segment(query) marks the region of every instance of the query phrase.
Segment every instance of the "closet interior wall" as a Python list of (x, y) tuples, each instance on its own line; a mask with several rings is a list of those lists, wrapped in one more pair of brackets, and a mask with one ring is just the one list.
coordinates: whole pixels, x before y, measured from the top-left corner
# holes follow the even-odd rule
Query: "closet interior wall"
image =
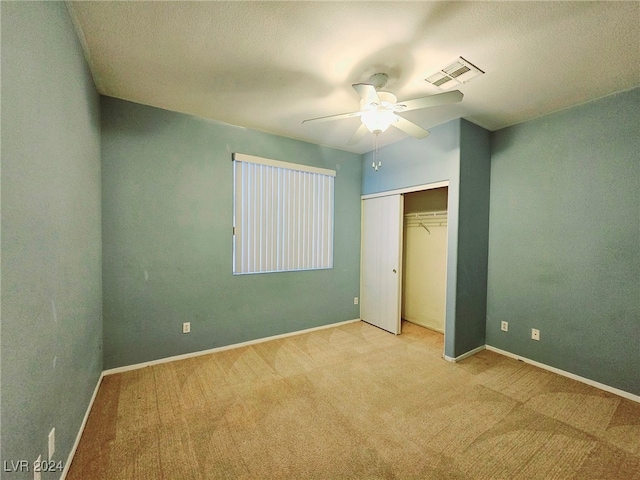
[(447, 230), (447, 205), (448, 187), (433, 189), (405, 194), (404, 203), (403, 261), (402, 310), (402, 319), (444, 333), (446, 288)]

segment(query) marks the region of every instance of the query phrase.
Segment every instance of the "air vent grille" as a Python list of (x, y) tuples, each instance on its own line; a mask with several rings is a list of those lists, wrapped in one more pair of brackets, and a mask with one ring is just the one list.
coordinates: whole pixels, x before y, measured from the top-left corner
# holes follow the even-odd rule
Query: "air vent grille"
[(472, 64), (462, 57), (459, 58), (446, 67), (425, 79), (429, 83), (443, 90), (447, 90), (455, 86), (465, 83), (478, 76), (484, 74), (484, 72), (474, 65)]
[(451, 81), (449, 80), (451, 79), (446, 76), (440, 76), (442, 77), (432, 82), (434, 85), (439, 86), (440, 86), (445, 83)]
[(463, 66), (450, 73), (448, 72), (450, 77), (455, 78), (456, 78), (465, 73), (470, 71), (469, 67)]

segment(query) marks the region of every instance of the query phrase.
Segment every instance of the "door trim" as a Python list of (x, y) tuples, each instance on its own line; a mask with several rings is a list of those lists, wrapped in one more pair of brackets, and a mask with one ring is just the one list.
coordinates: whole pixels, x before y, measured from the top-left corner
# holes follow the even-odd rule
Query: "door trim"
[[(363, 225), (362, 208), (362, 201), (367, 199), (392, 195), (408, 193), (427, 190), (444, 187), (450, 188), (450, 180), (441, 180), (443, 181), (434, 182), (398, 189), (380, 192), (371, 194), (361, 195), (361, 230)], [(448, 315), (449, 295), (452, 295), (455, 300), (455, 292), (450, 292), (448, 287), (445, 292), (445, 312), (444, 335), (443, 358), (445, 357), (444, 351), (446, 348), (448, 335), (454, 333), (449, 331), (447, 319)], [(448, 223), (447, 228), (447, 246), (449, 242), (450, 229)], [(447, 247), (447, 265), (448, 265), (450, 253)], [(449, 272), (448, 268), (446, 273), (447, 277), (445, 280), (448, 286), (448, 276)], [(362, 256), (361, 258), (360, 272), (362, 272)], [(400, 290), (399, 294), (401, 299), (402, 290)], [(449, 205), (446, 211), (450, 211)], [(360, 289), (362, 289), (362, 285), (360, 281)], [(400, 288), (402, 288), (402, 282), (400, 282)], [(401, 255), (404, 253), (401, 250)], [(402, 324), (402, 319), (399, 320)]]
[(425, 184), (399, 189), (380, 192), (371, 194), (361, 195), (361, 200), (392, 195), (408, 193), (419, 191), (427, 190), (449, 186), (449, 179), (444, 181), (434, 182), (433, 183)]

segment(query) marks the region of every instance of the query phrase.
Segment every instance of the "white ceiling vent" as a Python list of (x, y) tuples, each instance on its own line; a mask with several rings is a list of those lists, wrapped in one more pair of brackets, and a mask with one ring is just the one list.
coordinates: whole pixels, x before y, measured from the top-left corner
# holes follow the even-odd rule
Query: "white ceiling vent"
[(463, 58), (461, 56), (451, 64), (424, 80), (443, 90), (447, 90), (458, 85), (469, 82), (472, 79), (485, 73), (483, 71)]

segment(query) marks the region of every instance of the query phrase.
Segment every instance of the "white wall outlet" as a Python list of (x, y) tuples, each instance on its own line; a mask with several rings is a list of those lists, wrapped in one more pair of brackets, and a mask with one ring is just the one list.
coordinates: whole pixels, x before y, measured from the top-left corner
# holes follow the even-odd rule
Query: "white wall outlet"
[(190, 333), (190, 322), (184, 322), (182, 325), (182, 332), (183, 334)]
[(501, 324), (501, 330), (507, 332), (508, 330), (508, 322), (506, 321), (502, 321)]
[(33, 465), (34, 477), (33, 475), (34, 480), (41, 480), (42, 464), (42, 458), (40, 454)]
[(50, 432), (48, 438), (48, 460), (52, 460), (53, 456), (55, 452), (55, 426)]
[(537, 329), (532, 329), (531, 334), (531, 339), (539, 341), (540, 339), (540, 331)]
[(356, 297), (354, 297), (354, 305), (358, 305), (359, 303), (359, 299), (356, 295)]

